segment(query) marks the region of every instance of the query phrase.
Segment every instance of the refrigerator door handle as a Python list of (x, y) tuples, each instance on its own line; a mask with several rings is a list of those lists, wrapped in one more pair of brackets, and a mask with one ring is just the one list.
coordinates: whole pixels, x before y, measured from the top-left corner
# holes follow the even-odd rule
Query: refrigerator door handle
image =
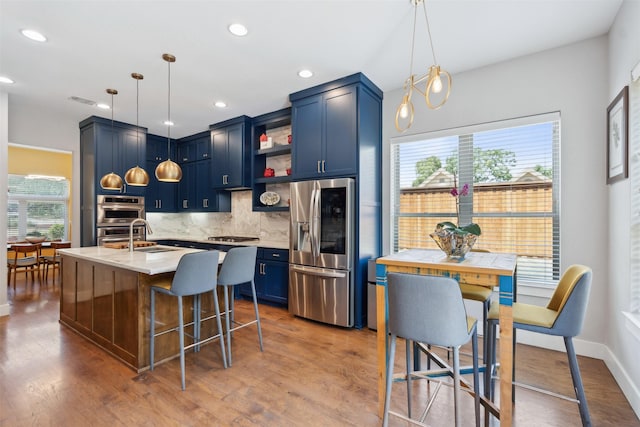
[(320, 186), (318, 182), (314, 182), (314, 188), (312, 192), (311, 203), (311, 228), (312, 248), (312, 252), (314, 259), (319, 258), (320, 254), (319, 224), (320, 220), (320, 199), (321, 193)]
[(309, 267), (297, 266), (292, 265), (291, 270), (295, 272), (322, 277), (331, 278), (342, 278), (346, 277), (346, 273), (341, 271), (333, 270), (321, 269)]

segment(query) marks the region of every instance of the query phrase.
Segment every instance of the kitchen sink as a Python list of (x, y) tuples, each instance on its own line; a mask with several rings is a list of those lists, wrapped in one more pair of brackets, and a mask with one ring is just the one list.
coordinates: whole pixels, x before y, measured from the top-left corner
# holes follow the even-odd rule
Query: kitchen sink
[(153, 253), (157, 253), (173, 251), (180, 250), (179, 248), (171, 248), (163, 247), (151, 246), (147, 246), (149, 247), (144, 247), (134, 248), (134, 251), (138, 252)]

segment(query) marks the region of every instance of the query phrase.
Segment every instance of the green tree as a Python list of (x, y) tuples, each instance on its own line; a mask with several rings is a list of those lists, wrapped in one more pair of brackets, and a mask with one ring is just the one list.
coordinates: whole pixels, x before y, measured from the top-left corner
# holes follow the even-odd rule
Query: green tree
[(502, 149), (495, 149), (483, 150), (480, 148), (474, 148), (474, 182), (504, 182), (513, 179), (509, 168), (516, 165), (516, 160), (514, 152)]
[(552, 178), (552, 175), (553, 173), (551, 168), (546, 168), (541, 165), (537, 164), (534, 168), (535, 171), (548, 178)]
[(430, 156), (430, 157), (420, 160), (416, 164), (416, 178), (412, 184), (413, 187), (417, 187), (436, 171), (441, 168), (441, 160), (436, 156)]
[[(485, 150), (479, 147), (474, 147), (473, 165), (474, 183), (485, 182), (504, 182), (512, 179), (510, 168), (516, 165), (516, 158), (514, 152), (502, 149), (489, 149)], [(453, 152), (445, 161), (445, 170), (458, 177), (458, 157), (457, 152)]]

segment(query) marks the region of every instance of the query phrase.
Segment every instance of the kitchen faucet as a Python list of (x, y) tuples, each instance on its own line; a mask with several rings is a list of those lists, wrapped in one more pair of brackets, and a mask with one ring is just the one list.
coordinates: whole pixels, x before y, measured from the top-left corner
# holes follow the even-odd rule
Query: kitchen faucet
[(134, 224), (141, 221), (142, 222), (146, 225), (146, 227), (148, 234), (153, 234), (149, 223), (147, 220), (140, 218), (135, 218), (130, 224), (129, 246), (129, 252), (133, 252), (134, 250), (133, 237), (133, 228)]

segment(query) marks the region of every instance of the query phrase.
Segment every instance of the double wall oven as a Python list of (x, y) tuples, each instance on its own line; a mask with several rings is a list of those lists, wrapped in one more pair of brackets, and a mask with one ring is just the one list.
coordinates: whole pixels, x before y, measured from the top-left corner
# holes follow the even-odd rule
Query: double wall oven
[[(96, 243), (99, 247), (107, 243), (127, 241), (129, 240), (130, 225), (133, 220), (140, 218), (145, 219), (145, 206), (144, 197), (140, 196), (125, 196), (97, 195), (96, 224)], [(146, 234), (144, 223), (134, 224), (133, 235), (134, 240), (145, 240)]]
[(354, 254), (354, 180), (349, 178), (291, 182), (290, 225), (289, 294), (288, 300), (289, 311), (295, 315), (331, 324), (349, 327), (354, 325), (354, 280), (353, 276)]

